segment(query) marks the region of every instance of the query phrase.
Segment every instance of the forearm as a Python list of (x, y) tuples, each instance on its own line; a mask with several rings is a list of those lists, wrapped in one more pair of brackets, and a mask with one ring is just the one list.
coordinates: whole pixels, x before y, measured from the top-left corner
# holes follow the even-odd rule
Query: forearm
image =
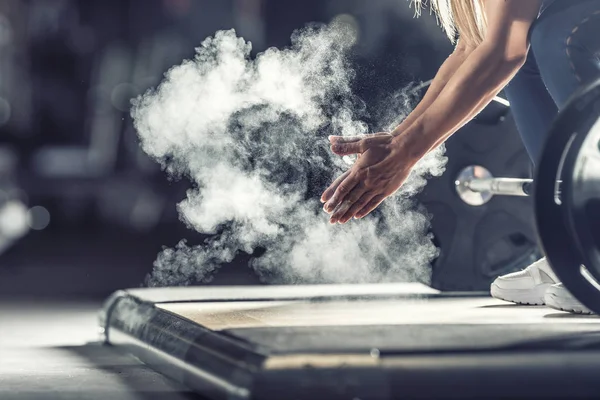
[(444, 62), (440, 68), (429, 86), (425, 95), (415, 108), (402, 122), (399, 126), (394, 129), (395, 134), (405, 131), (421, 116), (440, 94), (454, 74), (464, 62), (472, 50), (459, 45), (455, 50)]
[(411, 142), (415, 152), (419, 156), (423, 156), (443, 142), (485, 108), (517, 72), (524, 62), (523, 56), (508, 58), (491, 45), (483, 44), (472, 52), (458, 69), (426, 111), (422, 113), (406, 131), (407, 139)]

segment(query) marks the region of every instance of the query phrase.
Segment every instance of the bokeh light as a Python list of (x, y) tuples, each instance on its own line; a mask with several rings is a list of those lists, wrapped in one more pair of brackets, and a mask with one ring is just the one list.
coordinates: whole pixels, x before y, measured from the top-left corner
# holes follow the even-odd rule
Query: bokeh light
[(19, 201), (9, 201), (0, 208), (0, 234), (5, 237), (12, 238), (18, 238), (24, 235), (28, 229), (28, 211), (26, 206)]
[(31, 229), (36, 230), (43, 230), (49, 225), (50, 221), (50, 215), (49, 211), (45, 208), (41, 206), (34, 206), (29, 210), (28, 215), (28, 224)]

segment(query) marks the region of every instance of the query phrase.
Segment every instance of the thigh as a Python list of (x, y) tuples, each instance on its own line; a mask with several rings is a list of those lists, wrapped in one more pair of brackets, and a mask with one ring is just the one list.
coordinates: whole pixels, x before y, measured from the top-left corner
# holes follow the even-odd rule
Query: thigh
[(530, 51), (526, 62), (505, 89), (506, 95), (511, 105), (511, 111), (523, 142), (533, 163), (535, 163), (541, 152), (548, 131), (558, 112), (557, 106), (548, 92), (540, 74), (534, 54)]
[(531, 46), (536, 58), (541, 76), (553, 99), (560, 109), (580, 86), (590, 82), (600, 77), (600, 0), (578, 2), (557, 12), (544, 14), (537, 22), (532, 29), (531, 38)]

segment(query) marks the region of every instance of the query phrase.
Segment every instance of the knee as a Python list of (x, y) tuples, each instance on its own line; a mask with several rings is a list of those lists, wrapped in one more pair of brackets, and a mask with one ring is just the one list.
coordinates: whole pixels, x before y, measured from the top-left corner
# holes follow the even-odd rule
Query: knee
[(600, 77), (600, 9), (587, 17), (574, 27), (565, 41), (565, 52), (571, 67), (572, 71), (580, 82), (585, 83)]
[(560, 82), (572, 81), (574, 85), (581, 85), (592, 81), (600, 77), (600, 10), (582, 14), (580, 19), (576, 17), (570, 19), (555, 15), (537, 21), (532, 30), (530, 37), (531, 46), (543, 75), (547, 84), (551, 84), (551, 81)]

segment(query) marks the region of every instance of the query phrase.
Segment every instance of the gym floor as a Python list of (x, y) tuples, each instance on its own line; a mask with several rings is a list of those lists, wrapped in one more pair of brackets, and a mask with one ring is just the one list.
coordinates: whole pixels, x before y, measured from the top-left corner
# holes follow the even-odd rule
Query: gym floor
[(89, 400), (196, 399), (201, 398), (167, 378), (150, 369), (132, 356), (99, 343), (98, 324), (98, 312), (102, 303), (96, 302), (71, 302), (43, 301), (29, 302), (0, 300), (0, 319), (4, 328), (0, 330), (0, 398), (4, 400), (39, 400), (46, 399), (69, 400)]

